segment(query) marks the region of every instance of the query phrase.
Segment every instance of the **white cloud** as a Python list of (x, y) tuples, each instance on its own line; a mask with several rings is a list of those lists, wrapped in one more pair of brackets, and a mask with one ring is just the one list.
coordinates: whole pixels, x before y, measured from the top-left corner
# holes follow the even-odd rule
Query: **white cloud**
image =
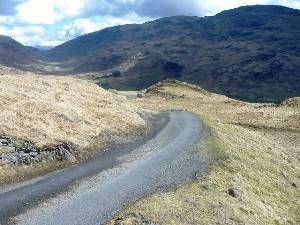
[(92, 22), (91, 19), (85, 18), (81, 19), (77, 19), (73, 22), (70, 24), (63, 26), (63, 29), (59, 32), (59, 36), (61, 40), (62, 39), (66, 40), (72, 38), (88, 33), (100, 30), (105, 28), (114, 26), (119, 25), (129, 24), (136, 23), (142, 23), (150, 19), (148, 19), (137, 16), (139, 15), (133, 14), (129, 14), (124, 17), (120, 18), (112, 16), (107, 16), (103, 18), (101, 18), (101, 22)]
[(78, 15), (83, 7), (86, 0), (30, 0), (26, 2), (17, 6), (17, 12), (16, 16), (20, 22), (30, 24), (53, 24), (67, 18), (73, 17)]
[(62, 38), (67, 38), (76, 37), (76, 36), (91, 32), (101, 29), (103, 26), (104, 25), (100, 23), (96, 23), (92, 22), (88, 19), (77, 19), (71, 24), (65, 25), (59, 34)]
[[(135, 13), (130, 13), (122, 17), (111, 16), (107, 16), (105, 19), (105, 27), (109, 27), (118, 25), (133, 24), (133, 23), (138, 24), (143, 23), (150, 20), (152, 18), (146, 17), (141, 17)], [(135, 1), (133, 0), (123, 0), (126, 1)]]
[(7, 24), (5, 25), (10, 24), (14, 24), (16, 21), (15, 17), (11, 16), (0, 16), (0, 24)]
[(4, 26), (0, 26), (0, 34), (3, 35), (10, 36), (12, 37), (19, 42), (20, 42), (25, 45), (29, 45), (33, 44), (37, 45), (42, 41), (41, 38), (44, 34), (45, 32), (43, 27), (39, 26), (29, 26), (15, 27), (9, 28)]

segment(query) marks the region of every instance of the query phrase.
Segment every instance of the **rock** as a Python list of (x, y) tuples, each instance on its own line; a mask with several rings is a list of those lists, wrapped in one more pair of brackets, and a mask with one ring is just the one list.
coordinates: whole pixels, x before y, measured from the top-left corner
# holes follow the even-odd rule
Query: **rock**
[(38, 154), (35, 150), (34, 152), (30, 152), (29, 155), (32, 157), (36, 157)]
[(22, 149), (24, 152), (28, 153), (38, 151), (33, 147), (35, 146), (31, 143), (25, 143), (23, 148)]
[(3, 146), (8, 146), (9, 144), (8, 140), (6, 139), (0, 139), (0, 145)]
[(39, 154), (35, 157), (36, 159), (35, 161), (39, 162), (46, 161), (52, 161), (56, 158), (54, 157), (53, 157), (51, 152), (45, 151), (41, 151), (40, 154)]
[(45, 161), (64, 160), (71, 162), (76, 162), (75, 153), (76, 147), (68, 144), (56, 146), (41, 150), (36, 148), (31, 142), (20, 142), (20, 143), (13, 139), (4, 137), (0, 137), (0, 160), (3, 162), (13, 166), (30, 165), (38, 163)]
[(66, 150), (65, 150), (64, 154), (65, 152), (64, 158), (65, 156), (65, 160), (66, 160), (73, 163), (77, 161), (74, 155), (72, 154), (70, 154), (72, 153)]
[(22, 147), (16, 149), (14, 140), (5, 138), (0, 138), (0, 160), (3, 162), (13, 166), (30, 165), (38, 163), (45, 161), (64, 160), (71, 162), (76, 162), (75, 153), (76, 147), (69, 145), (62, 145), (42, 150), (36, 149), (32, 143), (28, 142), (22, 144)]
[(8, 138), (2, 138), (4, 137), (0, 138), (0, 146), (14, 146), (15, 144), (15, 140)]
[(71, 146), (59, 146), (56, 151), (57, 155), (60, 160), (66, 160), (70, 162), (76, 162), (76, 159), (74, 155), (74, 151)]
[(236, 198), (242, 197), (241, 196), (241, 191), (239, 187), (233, 187), (228, 189), (228, 194), (233, 197)]
[(31, 159), (29, 158), (31, 158), (29, 154), (22, 151), (20, 151), (18, 155), (17, 155), (19, 163), (19, 164), (24, 165), (22, 164), (29, 165), (31, 164)]

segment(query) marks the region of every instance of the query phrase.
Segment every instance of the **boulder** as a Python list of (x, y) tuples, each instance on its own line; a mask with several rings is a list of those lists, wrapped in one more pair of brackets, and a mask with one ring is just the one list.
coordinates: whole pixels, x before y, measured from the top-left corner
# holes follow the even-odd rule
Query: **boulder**
[(242, 197), (241, 196), (241, 191), (239, 187), (232, 187), (228, 189), (228, 194), (233, 197), (236, 198)]

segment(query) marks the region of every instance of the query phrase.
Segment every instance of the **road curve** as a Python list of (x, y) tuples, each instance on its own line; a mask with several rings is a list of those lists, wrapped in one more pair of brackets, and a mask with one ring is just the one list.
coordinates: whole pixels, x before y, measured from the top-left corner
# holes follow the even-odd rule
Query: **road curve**
[(163, 191), (176, 186), (189, 180), (204, 169), (204, 158), (192, 146), (198, 142), (202, 131), (202, 126), (199, 120), (194, 114), (186, 112), (172, 112), (160, 114), (156, 130), (152, 135), (125, 147), (102, 153), (88, 161), (34, 180), (0, 190), (0, 224), (41, 225), (95, 225), (99, 225), (112, 218), (115, 213), (130, 203), (151, 193)]

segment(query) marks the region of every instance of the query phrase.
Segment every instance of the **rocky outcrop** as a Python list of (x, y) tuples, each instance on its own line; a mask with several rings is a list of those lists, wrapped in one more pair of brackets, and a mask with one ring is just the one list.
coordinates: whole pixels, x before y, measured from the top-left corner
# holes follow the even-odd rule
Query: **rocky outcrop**
[(56, 160), (61, 161), (65, 160), (71, 162), (76, 162), (76, 150), (75, 146), (65, 144), (57, 146), (49, 147), (42, 149), (35, 148), (35, 147), (32, 143), (26, 142), (21, 145), (21, 147), (17, 147), (17, 141), (9, 138), (0, 138), (0, 162), (11, 165), (12, 166), (31, 165), (47, 161), (52, 161)]

